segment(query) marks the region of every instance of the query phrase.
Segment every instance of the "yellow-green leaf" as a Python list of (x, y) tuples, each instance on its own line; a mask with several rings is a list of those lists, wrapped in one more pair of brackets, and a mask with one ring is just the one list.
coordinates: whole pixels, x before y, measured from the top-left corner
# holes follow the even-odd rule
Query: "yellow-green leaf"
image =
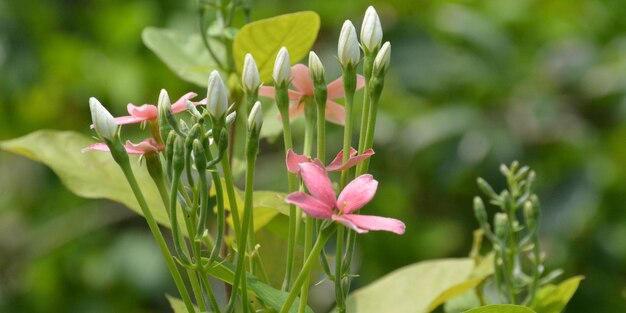
[(253, 56), (259, 69), (261, 80), (267, 85), (272, 82), (271, 76), (275, 58), (280, 48), (284, 46), (288, 49), (290, 56), (291, 63), (294, 64), (306, 56), (316, 40), (320, 25), (320, 19), (316, 12), (308, 11), (303, 11), (260, 20), (248, 24), (241, 28), (234, 41), (233, 46), (233, 54), (238, 72), (242, 72), (245, 54), (250, 52)]
[(583, 278), (583, 276), (576, 276), (566, 280), (558, 285), (549, 284), (540, 289), (532, 306), (534, 310), (540, 313), (561, 313), (574, 294)]
[[(202, 87), (206, 87), (209, 75), (212, 70), (217, 69), (217, 65), (214, 59), (210, 55), (199, 34), (186, 34), (171, 30), (148, 27), (143, 30), (142, 37), (144, 44), (151, 50), (177, 75), (184, 80), (195, 84)], [(225, 49), (221, 42), (215, 39), (209, 38), (208, 43), (219, 58), (223, 58), (225, 54)]]
[(351, 294), (347, 300), (348, 312), (368, 313), (381, 312), (413, 312), (420, 313), (427, 312), (434, 302), (446, 301), (440, 296), (447, 292), (451, 295), (462, 293), (462, 289), (471, 288), (472, 284), (465, 284), (474, 269), (474, 261), (465, 257), (461, 259), (447, 259), (427, 261), (413, 264), (397, 270), (389, 274), (367, 286), (360, 289)]
[(499, 305), (489, 305), (469, 310), (463, 313), (537, 313), (529, 308), (523, 306), (504, 304)]
[[(77, 132), (67, 131), (41, 130), (19, 138), (0, 142), (0, 148), (24, 156), (48, 166), (58, 175), (62, 183), (71, 191), (79, 196), (87, 198), (104, 198), (119, 202), (141, 215), (143, 215), (137, 201), (122, 172), (109, 153), (94, 151), (81, 154), (81, 149), (93, 144), (95, 140)], [(145, 168), (140, 165), (136, 157), (131, 156), (131, 162), (134, 173), (140, 185), (152, 213), (157, 222), (167, 227), (170, 225), (169, 219), (156, 187)]]

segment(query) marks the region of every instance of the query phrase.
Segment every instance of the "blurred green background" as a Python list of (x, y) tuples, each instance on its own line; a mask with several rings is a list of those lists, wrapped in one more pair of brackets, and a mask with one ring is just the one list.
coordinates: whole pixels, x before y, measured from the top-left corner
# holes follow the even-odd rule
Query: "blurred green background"
[[(474, 178), (481, 175), (498, 188), (505, 186), (498, 172), (499, 164), (517, 160), (537, 170), (537, 191), (545, 208), (541, 233), (548, 269), (564, 268), (566, 277), (581, 274), (587, 276), (566, 312), (622, 312), (626, 306), (626, 99), (626, 2), (619, 0), (373, 1), (253, 1), (253, 19), (302, 10), (316, 10), (322, 18), (322, 29), (314, 48), (327, 66), (329, 79), (339, 74), (334, 56), (341, 22), (350, 18), (359, 29), (366, 6), (374, 5), (380, 14), (386, 39), (392, 42), (392, 64), (381, 104), (372, 172), (382, 184), (368, 212), (404, 219), (408, 227), (405, 236), (377, 233), (359, 237), (359, 276), (353, 285), (359, 287), (401, 266), (431, 258), (467, 256), (471, 246), (471, 231), (477, 227), (471, 208), (472, 197), (478, 193)], [(175, 97), (189, 90), (203, 93), (203, 89), (181, 81), (141, 43), (141, 30), (149, 25), (195, 31), (194, 2), (173, 0), (20, 0), (0, 0), (0, 140), (16, 137), (44, 128), (79, 131), (89, 135), (88, 97), (95, 96), (116, 115), (124, 115), (126, 103), (155, 103), (160, 89), (165, 87)], [(47, 167), (5, 152), (0, 154), (0, 312), (171, 312), (163, 294), (176, 292), (144, 221), (117, 203), (81, 199), (68, 192)], [(273, 175), (282, 165), (280, 144), (263, 146), (258, 186), (284, 189), (286, 183)], [(328, 151), (339, 150), (340, 129), (331, 126)]]

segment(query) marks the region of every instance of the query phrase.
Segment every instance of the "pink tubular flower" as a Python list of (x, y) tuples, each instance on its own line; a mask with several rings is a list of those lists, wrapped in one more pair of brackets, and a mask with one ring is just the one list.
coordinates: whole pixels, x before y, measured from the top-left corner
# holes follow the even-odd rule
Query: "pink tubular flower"
[(341, 171), (352, 167), (363, 161), (371, 156), (375, 153), (373, 149), (369, 149), (357, 156), (358, 152), (355, 148), (350, 148), (350, 153), (349, 158), (346, 163), (343, 163), (343, 150), (338, 153), (331, 163), (326, 166), (325, 167), (319, 159), (310, 160), (310, 158), (304, 155), (299, 155), (289, 148), (286, 158), (286, 163), (288, 171), (297, 175), (300, 175), (300, 164), (303, 163), (312, 162), (324, 168), (328, 172)]
[[(129, 154), (143, 154), (153, 152), (163, 151), (166, 148), (162, 145), (157, 145), (155, 138), (148, 138), (137, 144), (127, 141), (125, 145), (126, 152)], [(99, 142), (91, 145), (81, 150), (83, 153), (94, 150), (99, 151), (110, 151), (108, 146), (104, 143)]]
[[(291, 69), (291, 82), (296, 90), (288, 90), (289, 98), (290, 101), (296, 101), (295, 105), (290, 106), (289, 113), (290, 119), (304, 113), (304, 103), (303, 98), (308, 96), (310, 97), (314, 96), (314, 85), (309, 73), (308, 67), (302, 64), (296, 64)], [(342, 78), (338, 78), (327, 85), (326, 119), (334, 124), (344, 125), (345, 121), (345, 111), (343, 107), (332, 100), (344, 97), (345, 93)], [(276, 97), (274, 87), (262, 86), (259, 91), (259, 95), (272, 98)], [(356, 89), (359, 90), (364, 86), (365, 80), (361, 75), (357, 75), (357, 80)]]
[[(136, 106), (131, 103), (127, 104), (127, 110), (130, 115), (126, 116), (116, 117), (115, 120), (118, 125), (138, 123), (157, 119), (158, 114), (158, 110), (157, 106), (150, 104), (145, 104), (140, 106)], [(195, 98), (197, 94), (193, 92), (189, 92), (184, 95), (178, 100), (172, 104), (171, 108), (173, 113), (178, 113), (187, 110), (186, 102), (191, 99)], [(199, 102), (194, 102), (194, 105), (206, 104), (206, 99), (204, 99)]]
[(296, 205), (309, 215), (319, 219), (332, 219), (360, 233), (366, 233), (371, 230), (382, 230), (399, 234), (403, 234), (405, 230), (405, 224), (397, 219), (369, 215), (351, 214), (353, 212), (360, 209), (372, 199), (376, 192), (378, 182), (369, 174), (365, 174), (356, 178), (345, 187), (337, 198), (326, 171), (318, 165), (312, 162), (300, 164), (302, 178), (311, 195), (301, 192), (293, 192), (286, 197), (286, 202)]

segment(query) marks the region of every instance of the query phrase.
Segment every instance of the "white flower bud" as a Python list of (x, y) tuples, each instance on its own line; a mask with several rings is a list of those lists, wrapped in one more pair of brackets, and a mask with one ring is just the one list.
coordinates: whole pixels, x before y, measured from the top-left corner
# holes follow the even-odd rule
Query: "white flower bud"
[(228, 98), (226, 89), (220, 76), (218, 71), (214, 70), (210, 75), (208, 82), (207, 93), (207, 104), (206, 106), (207, 110), (212, 117), (218, 119), (222, 118), (226, 112), (228, 108)]
[(341, 64), (344, 68), (350, 66), (356, 66), (360, 59), (360, 50), (357, 38), (356, 31), (351, 21), (346, 20), (343, 25), (340, 35), (338, 45), (338, 57)]
[(290, 57), (288, 51), (284, 46), (279, 51), (276, 58), (274, 65), (273, 73), (273, 77), (275, 84), (280, 85), (288, 82), (290, 78), (291, 72), (290, 61)]
[(365, 14), (362, 25), (360, 35), (361, 43), (363, 47), (366, 52), (375, 52), (379, 48), (382, 41), (383, 34), (381, 25), (380, 20), (376, 11), (373, 6), (369, 6)]
[(243, 88), (246, 93), (251, 93), (255, 91), (261, 84), (260, 79), (258, 68), (252, 55), (249, 52), (245, 57), (243, 68), (242, 79), (242, 84)]
[(376, 56), (373, 64), (372, 73), (373, 76), (379, 76), (384, 75), (387, 71), (389, 67), (390, 63), (390, 59), (391, 47), (389, 42), (385, 42), (381, 48), (378, 52)]
[(254, 130), (257, 132), (260, 131), (263, 121), (262, 109), (261, 102), (257, 101), (254, 105), (252, 109), (248, 118), (248, 123), (249, 129)]
[(308, 60), (310, 74), (313, 80), (317, 82), (323, 82), (324, 80), (324, 67), (320, 60), (316, 54), (315, 52), (311, 51), (309, 55), (309, 62)]
[(237, 115), (236, 111), (234, 111), (227, 115), (226, 120), (226, 126), (230, 126), (235, 120)]
[(171, 102), (168, 94), (166, 90), (165, 89), (161, 89), (158, 100), (157, 105), (159, 114), (165, 117), (167, 112), (172, 110), (171, 109)]
[(102, 105), (96, 98), (92, 97), (89, 100), (90, 111), (91, 111), (92, 122), (96, 131), (98, 135), (104, 139), (113, 140), (116, 134), (117, 126), (118, 126), (113, 116)]

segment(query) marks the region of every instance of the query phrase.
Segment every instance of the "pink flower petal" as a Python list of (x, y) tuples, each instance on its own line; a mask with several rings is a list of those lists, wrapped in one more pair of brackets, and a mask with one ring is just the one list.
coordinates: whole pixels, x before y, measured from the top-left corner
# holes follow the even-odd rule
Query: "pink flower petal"
[(83, 153), (90, 151), (103, 151), (107, 152), (111, 150), (109, 148), (105, 143), (99, 142), (94, 144), (93, 144), (81, 150), (82, 154)]
[(261, 86), (259, 89), (259, 96), (261, 96), (271, 98), (275, 98), (275, 89), (274, 87), (266, 86)]
[[(332, 161), (326, 166), (326, 170), (330, 172), (333, 171), (338, 171), (344, 169), (342, 168), (343, 154), (343, 150), (340, 150), (340, 151)], [(351, 158), (359, 152), (354, 148), (350, 147), (350, 153), (349, 157)]]
[(144, 120), (148, 120), (155, 119), (157, 118), (158, 110), (156, 106), (154, 105), (149, 104), (145, 104), (140, 106), (136, 106), (130, 103), (127, 105), (127, 109), (130, 115), (132, 116), (144, 118)]
[(303, 155), (300, 155), (296, 153), (291, 149), (289, 149), (286, 156), (286, 163), (288, 171), (297, 175), (299, 175), (300, 171), (300, 163), (310, 162), (310, 160), (307, 156)]
[[(340, 77), (333, 81), (327, 85), (327, 96), (329, 100), (333, 100), (344, 97), (345, 95), (342, 78)], [(361, 75), (357, 75), (356, 90), (359, 90), (365, 86), (365, 78)]]
[(132, 143), (131, 141), (126, 141), (125, 148), (128, 154), (142, 154), (164, 150), (164, 146), (158, 146), (156, 142), (153, 138), (148, 138), (137, 144)]
[(335, 124), (342, 125), (346, 124), (345, 123), (345, 110), (343, 106), (329, 100), (326, 104), (325, 117), (325, 119)]
[(119, 125), (132, 124), (142, 122), (148, 120), (146, 119), (141, 117), (129, 116), (122, 116), (120, 117), (116, 117), (114, 118), (115, 122)]
[(336, 206), (343, 214), (348, 214), (363, 207), (366, 204), (371, 201), (375, 194), (377, 189), (378, 183), (370, 174), (365, 174), (356, 178), (345, 187), (337, 199)]
[(332, 217), (332, 208), (323, 202), (303, 192), (295, 192), (288, 195), (285, 199), (286, 202), (292, 204), (299, 206), (304, 212), (311, 216), (320, 219), (324, 219)]
[(339, 222), (356, 231), (359, 233), (365, 233), (371, 230), (374, 231), (387, 231), (402, 235), (405, 231), (406, 225), (401, 221), (396, 219), (384, 217), (367, 215), (349, 214), (345, 214), (341, 216), (333, 215), (332, 219)]
[(305, 185), (311, 194), (311, 195), (324, 203), (331, 208), (335, 207), (336, 197), (330, 180), (325, 169), (311, 162), (309, 162), (300, 164), (301, 176)]
[(291, 82), (296, 89), (303, 95), (312, 96), (314, 92), (313, 82), (310, 76), (308, 67), (302, 64), (295, 64), (291, 69), (291, 76), (292, 80)]
[[(187, 106), (186, 104), (187, 100), (190, 100), (197, 96), (197, 94), (193, 92), (189, 92), (184, 95), (171, 106), (171, 107), (173, 113), (178, 113), (187, 110)], [(194, 105), (197, 105), (201, 103), (199, 103), (194, 103)]]
[[(259, 89), (259, 95), (261, 96), (275, 99), (275, 89), (274, 87), (266, 86), (261, 86)], [(288, 96), (290, 101), (299, 101), (302, 96), (302, 93), (289, 89), (288, 92)]]
[(349, 158), (345, 164), (341, 163), (343, 156), (343, 151), (340, 152), (333, 162), (326, 167), (326, 171), (341, 171), (352, 167), (369, 158), (375, 153), (373, 149), (369, 149), (365, 151), (360, 155), (356, 155), (356, 150), (351, 148), (351, 154)]

